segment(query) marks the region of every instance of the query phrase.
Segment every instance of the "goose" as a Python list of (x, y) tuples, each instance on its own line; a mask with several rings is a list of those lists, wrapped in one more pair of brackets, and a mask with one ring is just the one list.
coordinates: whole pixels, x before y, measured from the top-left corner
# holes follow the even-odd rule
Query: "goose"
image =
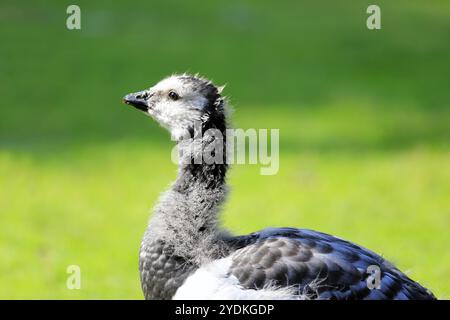
[[(161, 195), (154, 209), (141, 243), (139, 258), (139, 266), (141, 285), (145, 299), (291, 299), (295, 300), (324, 299), (346, 300), (369, 299), (423, 300), (436, 299), (432, 292), (409, 278), (392, 264), (377, 254), (356, 244), (325, 233), (306, 229), (288, 228), (269, 228), (246, 235), (235, 236), (221, 227), (218, 219), (228, 191), (226, 180), (228, 165), (226, 161), (210, 163), (193, 161), (195, 145), (204, 149), (219, 144), (226, 150), (226, 134), (219, 138), (211, 130), (223, 133), (228, 127), (229, 109), (227, 100), (222, 94), (222, 88), (216, 86), (209, 80), (197, 75), (177, 74), (169, 76), (148, 89), (126, 95), (123, 99), (124, 103), (133, 107), (149, 116), (169, 131), (178, 149), (179, 156), (177, 177), (168, 190)], [(193, 138), (196, 124), (201, 130), (201, 137)]]

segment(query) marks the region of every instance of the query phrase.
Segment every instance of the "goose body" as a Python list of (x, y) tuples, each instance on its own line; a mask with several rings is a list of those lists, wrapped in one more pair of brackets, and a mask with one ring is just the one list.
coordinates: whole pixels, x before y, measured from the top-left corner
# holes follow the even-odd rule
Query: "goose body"
[[(411, 279), (379, 255), (358, 245), (324, 233), (305, 229), (285, 228), (270, 228), (247, 235), (233, 236), (219, 227), (217, 218), (227, 194), (226, 175), (228, 167), (226, 163), (195, 163), (191, 158), (193, 154), (186, 151), (198, 144), (204, 149), (220, 142), (225, 149), (226, 143), (208, 132), (212, 129), (224, 132), (227, 127), (226, 103), (219, 89), (206, 79), (188, 75), (176, 75), (165, 79), (149, 89), (125, 96), (124, 101), (149, 115), (169, 130), (176, 141), (180, 155), (178, 176), (174, 183), (161, 197), (155, 208), (141, 244), (139, 263), (142, 289), (146, 299), (335, 299), (340, 300), (363, 299), (413, 299), (421, 300), (436, 299), (431, 292)], [(203, 134), (199, 141), (192, 139), (194, 123), (199, 123)]]
[[(197, 299), (205, 300), (210, 299), (322, 299), (351, 300), (359, 299), (382, 300), (428, 300), (435, 299), (431, 292), (412, 280), (380, 256), (353, 243), (322, 233), (305, 229), (283, 228), (272, 228), (229, 240), (229, 253), (200, 266), (187, 263), (181, 258), (173, 255), (162, 243), (150, 245), (144, 240), (141, 250), (140, 268), (143, 291), (147, 299), (180, 299), (184, 300)], [(371, 276), (369, 266), (378, 266), (380, 271), (380, 282), (378, 288), (370, 288)]]

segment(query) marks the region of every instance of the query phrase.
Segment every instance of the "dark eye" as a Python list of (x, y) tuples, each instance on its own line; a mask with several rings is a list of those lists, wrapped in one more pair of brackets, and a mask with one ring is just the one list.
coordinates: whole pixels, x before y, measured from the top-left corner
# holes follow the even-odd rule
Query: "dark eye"
[(170, 99), (174, 100), (178, 100), (179, 99), (179, 95), (175, 92), (174, 91), (170, 91), (168, 95)]

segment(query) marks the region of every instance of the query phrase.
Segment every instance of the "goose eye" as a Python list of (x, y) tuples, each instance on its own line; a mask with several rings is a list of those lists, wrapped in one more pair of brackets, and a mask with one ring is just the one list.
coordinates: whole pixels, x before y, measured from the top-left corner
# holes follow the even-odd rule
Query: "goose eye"
[(176, 92), (172, 91), (170, 91), (168, 95), (170, 99), (174, 100), (178, 100), (179, 98), (178, 94)]

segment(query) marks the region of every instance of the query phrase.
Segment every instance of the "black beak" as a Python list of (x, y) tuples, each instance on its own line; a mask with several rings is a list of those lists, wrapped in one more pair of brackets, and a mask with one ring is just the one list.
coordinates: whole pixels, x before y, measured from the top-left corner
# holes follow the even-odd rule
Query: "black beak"
[(123, 102), (128, 105), (130, 105), (142, 111), (147, 112), (148, 110), (148, 106), (146, 98), (147, 98), (147, 95), (142, 92), (137, 92), (139, 93), (132, 93), (127, 95), (123, 98)]

